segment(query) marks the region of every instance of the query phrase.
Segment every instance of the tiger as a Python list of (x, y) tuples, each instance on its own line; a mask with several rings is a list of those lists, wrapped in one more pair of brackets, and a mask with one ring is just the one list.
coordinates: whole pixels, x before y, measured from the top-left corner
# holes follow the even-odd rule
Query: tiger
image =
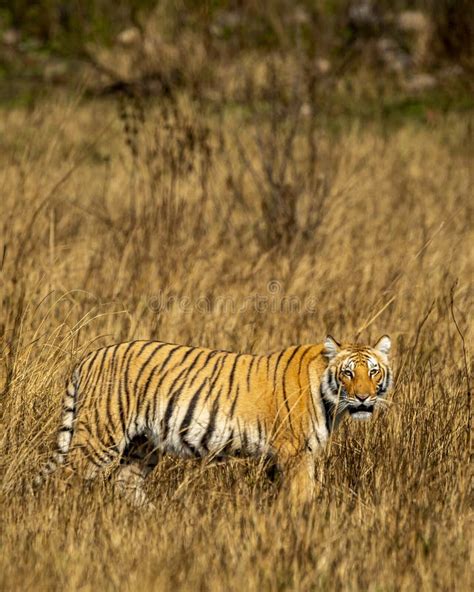
[(36, 480), (36, 486), (60, 466), (66, 464), (70, 471), (89, 481), (110, 466), (117, 486), (138, 506), (146, 503), (145, 480), (163, 454), (223, 460), (232, 457), (255, 457), (273, 463), (290, 487), (294, 499), (311, 500), (316, 484), (315, 461), (345, 414), (356, 420), (370, 419), (377, 407), (381, 406), (392, 386), (392, 374), (388, 357), (392, 342), (385, 334), (372, 346), (338, 342), (329, 334), (321, 344), (295, 345), (267, 355), (255, 355), (147, 340), (125, 342), (100, 348), (86, 355), (74, 368), (65, 392), (56, 452)]

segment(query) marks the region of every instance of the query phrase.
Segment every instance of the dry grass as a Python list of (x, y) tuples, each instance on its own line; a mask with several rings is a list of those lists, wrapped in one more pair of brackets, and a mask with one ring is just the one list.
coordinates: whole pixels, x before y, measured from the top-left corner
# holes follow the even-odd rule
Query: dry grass
[[(469, 479), (468, 317), (472, 271), (469, 200), (472, 195), (472, 129), (464, 117), (447, 115), (429, 125), (407, 124), (389, 133), (353, 123), (339, 136), (314, 127), (305, 112), (263, 113), (255, 117), (228, 111), (221, 119), (182, 98), (174, 108), (145, 107), (128, 102), (119, 107), (97, 101), (85, 104), (58, 98), (29, 111), (15, 110), (0, 113), (1, 266), (2, 300), (0, 331), (2, 337), (0, 429), (0, 589), (7, 590), (415, 590), (471, 590), (469, 566)], [(316, 503), (309, 512), (291, 515), (251, 462), (209, 466), (169, 459), (157, 468), (148, 489), (157, 509), (145, 514), (114, 498), (107, 483), (99, 483), (90, 490), (62, 490), (60, 473), (36, 496), (28, 485), (53, 446), (65, 376), (76, 357), (94, 345), (141, 337), (261, 353), (297, 342), (319, 342), (327, 331), (342, 339), (370, 341), (387, 331), (395, 342), (396, 385), (391, 409), (364, 426), (345, 421), (323, 460), (325, 468)]]

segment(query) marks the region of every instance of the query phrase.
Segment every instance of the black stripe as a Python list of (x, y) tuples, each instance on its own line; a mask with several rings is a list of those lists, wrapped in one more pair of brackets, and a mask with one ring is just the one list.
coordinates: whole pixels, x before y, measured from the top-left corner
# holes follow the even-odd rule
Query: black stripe
[(193, 445), (187, 441), (186, 436), (189, 430), (189, 427), (191, 423), (195, 409), (206, 381), (205, 379), (200, 387), (193, 396), (190, 402), (187, 410), (180, 427), (179, 431), (183, 444), (188, 447), (195, 456), (199, 456), (199, 450)]
[(129, 402), (130, 398), (129, 393), (129, 372), (133, 357), (129, 347), (124, 353), (120, 371), (121, 376), (123, 371), (123, 384), (120, 383), (117, 395), (119, 412), (119, 416), (120, 426), (123, 433), (127, 433), (127, 424), (126, 411), (128, 411)]
[(278, 370), (279, 365), (282, 357), (285, 353), (288, 350), (282, 350), (278, 355), (275, 363), (274, 376), (274, 385), (276, 385), (276, 378)]
[(376, 388), (376, 394), (379, 395), (383, 392), (384, 388), (384, 385), (386, 378), (382, 371), (382, 379), (377, 383)]
[(161, 431), (162, 435), (162, 442), (165, 442), (168, 436), (170, 427), (170, 421), (176, 404), (181, 392), (181, 389), (178, 389), (171, 397), (168, 402), (162, 421)]
[(242, 452), (244, 453), (248, 453), (249, 449), (249, 442), (247, 434), (245, 427), (241, 435), (241, 444)]
[(74, 430), (72, 427), (64, 426), (64, 425), (60, 427), (59, 432), (62, 433), (68, 433), (73, 434)]
[[(299, 366), (298, 375), (300, 375), (302, 371), (302, 364), (307, 354), (311, 352), (313, 346), (309, 345), (305, 350), (300, 359)], [(314, 356), (308, 363), (308, 367), (310, 363), (315, 360), (317, 356)]]
[(247, 387), (249, 394), (251, 390), (251, 374), (255, 361), (255, 357), (252, 356), (250, 359), (249, 367), (247, 373)]
[(333, 392), (334, 393), (339, 390), (338, 388), (338, 384), (336, 378), (335, 372), (333, 368), (328, 368), (328, 372), (329, 378), (328, 383), (330, 388)]
[(220, 456), (224, 457), (232, 453), (233, 449), (234, 441), (234, 429), (232, 428), (228, 439), (225, 445), (221, 448), (220, 455)]
[(203, 404), (206, 404), (213, 393), (214, 387), (221, 374), (220, 373), (221, 370), (226, 358), (226, 355), (224, 355), (217, 361), (210, 379), (210, 383), (208, 391), (204, 400)]
[(300, 347), (302, 346), (294, 346), (295, 348), (294, 350), (287, 361), (285, 368), (285, 370), (283, 371), (283, 375), (286, 372), (292, 360), (298, 352), (300, 352), (302, 348)]
[(208, 446), (211, 438), (215, 430), (216, 419), (219, 409), (219, 401), (220, 391), (214, 401), (212, 406), (208, 425), (204, 434), (201, 439), (200, 446), (207, 452), (209, 452), (209, 448)]
[(326, 400), (323, 394), (323, 388), (321, 383), (320, 390), (320, 394), (323, 405), (325, 417), (326, 430), (330, 433), (332, 429), (334, 421), (334, 405), (330, 402)]
[(231, 406), (229, 416), (231, 420), (234, 416), (235, 411), (238, 398), (239, 397), (240, 389), (239, 385), (237, 385), (236, 393)]
[(204, 383), (201, 386), (192, 397), (187, 410), (180, 427), (180, 432), (184, 438), (189, 429), (190, 424), (192, 420), (194, 412), (202, 390)]
[[(116, 345), (112, 351), (112, 358), (110, 364), (110, 372), (108, 390), (105, 403), (106, 415), (106, 429), (111, 440), (114, 441), (115, 438), (114, 429), (113, 417), (111, 411), (111, 405), (113, 393), (113, 389), (115, 385), (115, 371), (117, 360), (117, 352), (120, 346), (121, 345)], [(117, 390), (119, 385), (117, 384)]]
[(382, 380), (378, 383), (377, 388), (377, 394), (381, 395), (385, 393), (387, 390), (390, 383), (391, 375), (389, 368), (386, 368), (380, 367), (383, 376)]
[[(286, 350), (282, 350), (278, 355), (275, 364), (275, 368), (273, 372), (273, 395), (275, 395), (277, 380), (278, 367), (280, 364), (281, 359), (284, 354)], [(272, 354), (275, 355), (277, 354)]]
[(257, 422), (258, 440), (258, 447), (260, 448), (262, 445), (264, 439), (263, 436), (263, 430), (260, 418), (257, 418)]
[(229, 398), (231, 394), (233, 386), (236, 368), (240, 355), (241, 354), (233, 354), (235, 355), (235, 359), (229, 376), (229, 388), (227, 394), (227, 398)]

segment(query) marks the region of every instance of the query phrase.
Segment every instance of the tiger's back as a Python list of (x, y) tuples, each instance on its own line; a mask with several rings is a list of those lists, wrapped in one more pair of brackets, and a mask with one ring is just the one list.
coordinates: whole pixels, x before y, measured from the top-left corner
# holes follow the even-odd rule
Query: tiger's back
[(150, 341), (136, 341), (103, 348), (87, 356), (76, 370), (76, 385), (81, 405), (74, 417), (74, 430), (64, 432), (71, 435), (70, 445), (85, 448), (100, 463), (116, 453), (121, 453), (136, 436), (146, 435), (159, 450), (186, 456), (196, 456), (237, 454), (252, 455), (271, 451), (284, 422), (291, 404), (295, 405), (294, 397), (295, 385), (290, 363), (304, 360), (303, 353), (310, 360), (320, 353), (316, 346), (296, 346), (268, 356), (257, 356)]

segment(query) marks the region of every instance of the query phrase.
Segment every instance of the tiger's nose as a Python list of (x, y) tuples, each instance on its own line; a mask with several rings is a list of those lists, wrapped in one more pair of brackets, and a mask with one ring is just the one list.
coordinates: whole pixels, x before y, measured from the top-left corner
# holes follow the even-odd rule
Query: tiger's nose
[(356, 399), (360, 401), (361, 402), (363, 402), (367, 400), (369, 396), (369, 394), (356, 394)]

